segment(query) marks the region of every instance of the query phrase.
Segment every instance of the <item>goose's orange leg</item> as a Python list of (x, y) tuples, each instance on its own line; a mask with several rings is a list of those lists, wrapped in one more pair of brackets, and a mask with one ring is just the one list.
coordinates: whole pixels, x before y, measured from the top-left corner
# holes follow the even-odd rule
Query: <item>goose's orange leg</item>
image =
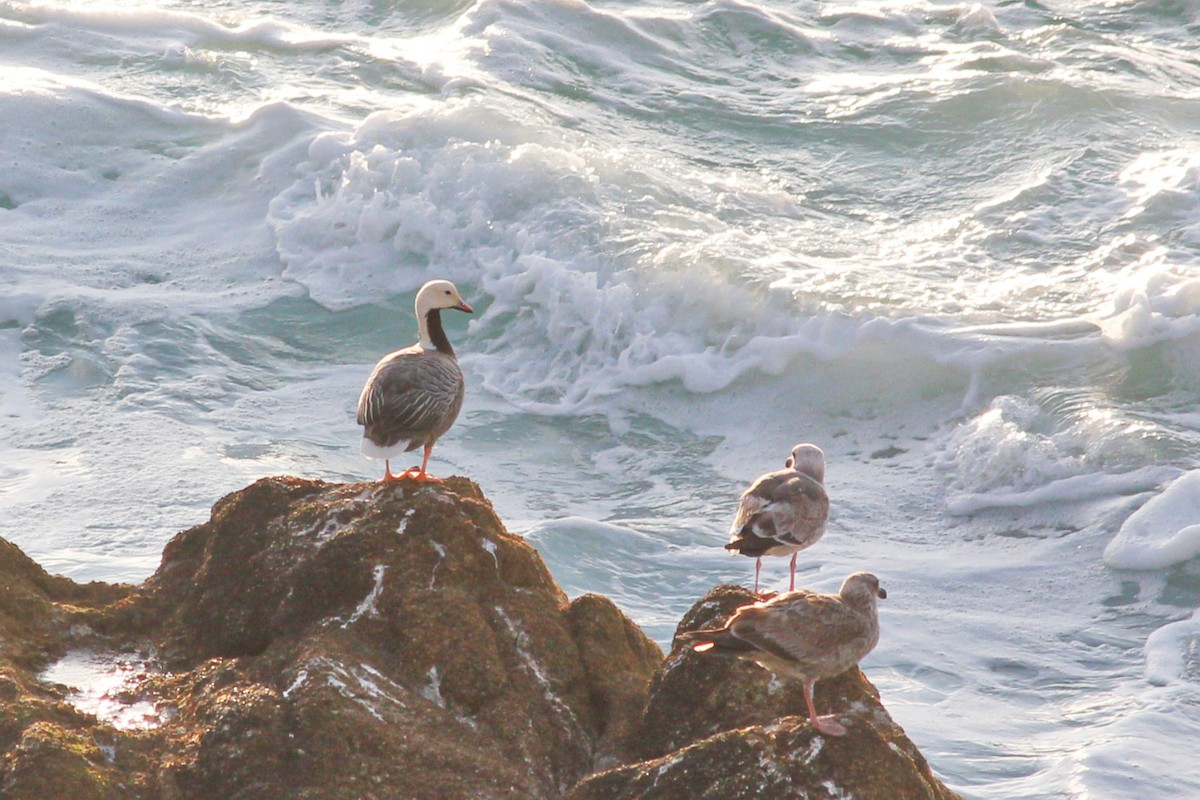
[(426, 471), (427, 464), (433, 447), (432, 443), (425, 445), (422, 463), (419, 467), (410, 467), (398, 475), (392, 474), (387, 460), (385, 460), (385, 482), (396, 482), (404, 480), (411, 480), (421, 482), (441, 483), (443, 479), (429, 475)]

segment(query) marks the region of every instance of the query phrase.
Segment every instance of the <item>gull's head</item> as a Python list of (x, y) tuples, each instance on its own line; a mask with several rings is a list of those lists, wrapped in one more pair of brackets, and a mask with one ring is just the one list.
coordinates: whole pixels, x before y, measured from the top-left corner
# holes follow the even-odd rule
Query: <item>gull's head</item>
[(875, 575), (867, 572), (858, 572), (846, 577), (838, 593), (846, 600), (856, 605), (874, 605), (877, 599), (883, 599), (887, 598), (887, 592), (882, 588), (878, 579)]
[(821, 448), (811, 443), (801, 443), (792, 448), (790, 456), (787, 461), (785, 466), (799, 473), (809, 476), (818, 482), (823, 483), (825, 471), (825, 457)]

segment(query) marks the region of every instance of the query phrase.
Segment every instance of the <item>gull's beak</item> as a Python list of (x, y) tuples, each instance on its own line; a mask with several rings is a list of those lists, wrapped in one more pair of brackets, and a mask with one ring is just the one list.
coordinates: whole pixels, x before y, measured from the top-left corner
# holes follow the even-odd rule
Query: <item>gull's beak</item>
[(464, 301), (460, 301), (461, 302), (452, 308), (468, 313), (473, 313), (472, 307)]

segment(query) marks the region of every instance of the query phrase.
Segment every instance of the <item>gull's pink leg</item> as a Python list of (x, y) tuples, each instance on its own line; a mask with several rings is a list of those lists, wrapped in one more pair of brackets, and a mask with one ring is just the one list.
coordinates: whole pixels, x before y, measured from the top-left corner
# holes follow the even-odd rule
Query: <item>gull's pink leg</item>
[(761, 567), (761, 556), (756, 559), (756, 564), (755, 579), (754, 592), (757, 596), (759, 585), (759, 578)]
[(790, 578), (789, 591), (794, 591), (795, 587), (795, 571), (798, 552), (792, 554), (790, 565)]
[(804, 683), (803, 687), (811, 722), (816, 729), (822, 733), (832, 736), (844, 736), (847, 732), (846, 728), (837, 722), (834, 715), (817, 715), (812, 696), (814, 682), (810, 681)]

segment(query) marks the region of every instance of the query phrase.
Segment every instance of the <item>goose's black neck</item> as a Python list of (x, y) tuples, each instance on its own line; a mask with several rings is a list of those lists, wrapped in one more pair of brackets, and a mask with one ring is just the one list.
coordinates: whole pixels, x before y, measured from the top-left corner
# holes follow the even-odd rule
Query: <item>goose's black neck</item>
[(436, 350), (444, 354), (454, 356), (454, 351), (445, 333), (441, 319), (440, 309), (435, 308), (427, 312), (426, 317), (426, 322), (429, 338)]

